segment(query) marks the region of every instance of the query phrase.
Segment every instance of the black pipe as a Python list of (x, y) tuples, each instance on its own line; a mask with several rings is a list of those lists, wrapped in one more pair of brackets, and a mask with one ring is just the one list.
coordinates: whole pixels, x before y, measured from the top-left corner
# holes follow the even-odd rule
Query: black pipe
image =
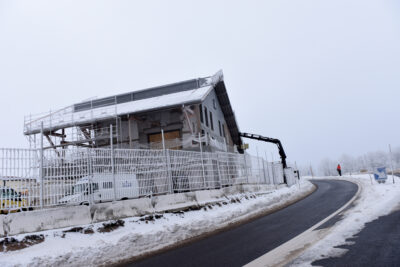
[[(280, 140), (275, 138), (265, 137), (260, 135), (245, 133), (239, 133), (240, 136), (244, 138), (252, 139), (262, 141), (276, 144), (278, 148), (280, 157), (281, 157), (281, 161), (283, 166), (283, 170), (287, 168), (287, 164), (286, 159), (287, 157), (283, 148), (283, 146)], [(284, 183), (288, 184), (287, 183), (286, 176), (284, 173)]]

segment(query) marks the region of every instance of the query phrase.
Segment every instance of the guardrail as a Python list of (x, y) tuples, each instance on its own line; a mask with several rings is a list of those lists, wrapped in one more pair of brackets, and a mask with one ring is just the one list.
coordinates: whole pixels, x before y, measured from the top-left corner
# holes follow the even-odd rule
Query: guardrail
[[(7, 213), (15, 211), (69, 205), (77, 205), (120, 200), (155, 195), (179, 193), (207, 189), (215, 189), (238, 184), (283, 184), (283, 169), (280, 163), (266, 162), (264, 159), (245, 154), (220, 152), (216, 153), (169, 150), (108, 149), (88, 148), (77, 148), (75, 149), (46, 150), (34, 149), (0, 149), (0, 212)], [(289, 185), (296, 183), (292, 170), (285, 170)]]

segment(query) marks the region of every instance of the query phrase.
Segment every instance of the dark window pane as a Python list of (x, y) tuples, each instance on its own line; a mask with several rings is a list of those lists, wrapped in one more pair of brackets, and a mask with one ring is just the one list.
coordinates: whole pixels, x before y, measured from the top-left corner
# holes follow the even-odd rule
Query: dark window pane
[(207, 107), (204, 107), (205, 115), (206, 126), (209, 127), (209, 125), (208, 112)]
[(199, 105), (200, 113), (200, 120), (202, 124), (204, 122), (203, 115), (203, 108), (201, 104)]
[(210, 114), (210, 118), (211, 130), (214, 130), (213, 118), (212, 113), (211, 111)]

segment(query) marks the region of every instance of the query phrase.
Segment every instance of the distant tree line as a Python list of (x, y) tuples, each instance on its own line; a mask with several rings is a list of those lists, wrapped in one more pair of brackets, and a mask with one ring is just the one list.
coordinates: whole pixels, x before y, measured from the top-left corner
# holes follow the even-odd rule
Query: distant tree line
[[(373, 152), (369, 152), (363, 155), (355, 157), (346, 154), (342, 155), (338, 160), (334, 160), (327, 158), (324, 159), (320, 162), (318, 170), (313, 170), (317, 173), (313, 173), (326, 176), (337, 175), (336, 167), (339, 163), (341, 165), (343, 173), (353, 173), (368, 172), (372, 170), (377, 167), (387, 167), (389, 172), (391, 169), (391, 164), (390, 155), (389, 151), (377, 151)], [(392, 157), (393, 167), (395, 171), (400, 172), (400, 147), (395, 147), (397, 148), (392, 148), (392, 152), (391, 157)]]

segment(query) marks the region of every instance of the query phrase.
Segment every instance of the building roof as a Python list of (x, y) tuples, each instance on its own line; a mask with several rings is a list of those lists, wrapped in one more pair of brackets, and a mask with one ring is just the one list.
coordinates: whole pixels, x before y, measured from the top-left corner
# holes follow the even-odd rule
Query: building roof
[(161, 96), (188, 91), (205, 87), (210, 86), (210, 80), (206, 78), (199, 78), (166, 85), (135, 91), (123, 94), (116, 95), (104, 98), (87, 101), (73, 105), (74, 109), (74, 112), (80, 112), (78, 111), (88, 110), (100, 107), (109, 106), (119, 104), (132, 102), (136, 102), (140, 100), (150, 99)]
[(103, 120), (123, 115), (137, 113), (186, 105), (201, 103), (211, 91), (214, 87), (233, 140), (235, 144), (241, 144), (237, 123), (228, 97), (223, 79), (222, 71), (220, 71), (210, 77), (194, 79), (181, 82), (127, 93), (93, 100), (75, 104), (62, 109), (45, 114), (25, 118), (24, 134), (28, 135), (40, 132), (42, 121), (45, 132), (54, 131), (63, 128), (79, 125), (89, 124), (94, 121)]

